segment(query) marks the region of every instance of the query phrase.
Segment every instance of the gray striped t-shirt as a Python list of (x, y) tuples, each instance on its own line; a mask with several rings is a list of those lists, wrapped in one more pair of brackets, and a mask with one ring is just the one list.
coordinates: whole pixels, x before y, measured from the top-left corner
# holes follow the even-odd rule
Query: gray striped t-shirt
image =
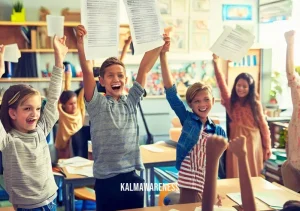
[(49, 93), (47, 97), (47, 102), (43, 111), (37, 124), (36, 130), (31, 133), (23, 133), (13, 129), (7, 134), (1, 122), (0, 123), (0, 150), (2, 151), (4, 170), (4, 176), (5, 188), (9, 195), (9, 201), (13, 204), (23, 208), (34, 208), (38, 205), (50, 203), (46, 201), (55, 194), (57, 190), (57, 186), (55, 182), (52, 170), (51, 159), (46, 137), (52, 129), (58, 118), (57, 102), (61, 92), (62, 86), (62, 76), (63, 70), (54, 66), (49, 87)]
[(140, 155), (139, 144), (137, 132), (137, 105), (141, 98), (144, 92), (143, 88), (139, 83), (135, 82), (129, 92), (128, 96), (122, 96), (118, 101), (110, 96), (105, 96), (97, 91), (97, 87), (96, 86), (91, 101), (87, 102), (85, 101), (91, 124), (91, 134), (94, 163), (93, 169), (94, 177), (100, 179), (110, 178), (118, 174), (132, 171), (136, 169), (138, 170), (142, 170), (143, 166)]

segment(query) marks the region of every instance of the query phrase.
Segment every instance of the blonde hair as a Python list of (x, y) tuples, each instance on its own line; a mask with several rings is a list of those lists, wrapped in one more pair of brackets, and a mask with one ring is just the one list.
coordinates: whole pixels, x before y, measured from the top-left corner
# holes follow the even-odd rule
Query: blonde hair
[(9, 110), (10, 108), (15, 109), (24, 102), (30, 97), (36, 95), (40, 95), (39, 91), (36, 90), (30, 86), (25, 84), (17, 84), (19, 85), (14, 85), (9, 87), (5, 92), (2, 99), (2, 102), (0, 114), (0, 119), (7, 133), (8, 132), (15, 127), (12, 123), (11, 118), (9, 114)]
[(212, 92), (212, 88), (210, 86), (200, 82), (197, 82), (195, 83), (188, 88), (186, 94), (186, 102), (189, 104), (193, 101), (194, 97), (201, 91), (207, 91), (213, 96)]

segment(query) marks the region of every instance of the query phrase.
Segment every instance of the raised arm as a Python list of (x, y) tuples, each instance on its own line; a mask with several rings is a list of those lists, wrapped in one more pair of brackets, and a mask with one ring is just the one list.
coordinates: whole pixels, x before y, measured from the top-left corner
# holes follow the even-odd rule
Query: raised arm
[(258, 120), (258, 127), (260, 128), (260, 132), (262, 140), (263, 151), (264, 161), (268, 160), (271, 156), (271, 136), (268, 124), (265, 117), (261, 103), (259, 100), (256, 100)]
[(208, 138), (206, 144), (206, 163), (210, 165), (206, 165), (205, 180), (203, 193), (202, 206), (202, 210), (207, 211), (213, 211), (213, 207), (215, 203), (216, 197), (217, 199), (217, 194), (216, 190), (217, 186), (218, 170), (219, 160), (221, 156), (226, 149), (228, 145), (227, 141), (223, 137), (214, 135), (209, 137)]
[(83, 39), (84, 37), (87, 33), (84, 27), (85, 26), (80, 25), (76, 27), (77, 45), (80, 63), (83, 74), (83, 78), (84, 94), (86, 101), (88, 102), (92, 99), (94, 92), (96, 84), (94, 77), (93, 70), (93, 66), (91, 61), (90, 60), (86, 60), (84, 48), (84, 43)]
[(160, 54), (160, 61), (161, 65), (162, 75), (164, 86), (167, 89), (172, 87), (173, 83), (171, 72), (168, 65), (167, 58), (167, 51), (169, 50), (170, 46), (170, 41), (163, 46), (163, 48)]
[(66, 91), (71, 90), (71, 83), (72, 73), (70, 69), (69, 69), (64, 73), (65, 75), (65, 81), (64, 90)]
[(55, 67), (54, 65), (50, 81), (48, 94), (47, 98), (47, 102), (44, 109), (38, 124), (38, 126), (42, 128), (46, 136), (52, 129), (52, 128), (58, 119), (59, 114), (58, 113), (57, 105), (59, 97), (61, 93), (62, 87), (62, 77), (64, 70), (63, 62), (66, 55), (68, 51), (68, 48), (65, 43), (66, 43), (66, 36), (60, 39), (59, 38), (55, 36), (53, 41), (54, 45)]
[(222, 100), (222, 103), (225, 107), (227, 111), (229, 109), (230, 101), (230, 90), (229, 90), (225, 80), (224, 74), (220, 71), (219, 66), (219, 57), (214, 54), (213, 55), (213, 63), (216, 80), (219, 88)]
[(4, 45), (0, 45), (0, 79), (5, 72), (5, 68), (4, 59), (5, 46)]
[(119, 61), (120, 60), (122, 62), (124, 62), (124, 59), (130, 46), (131, 41), (132, 39), (130, 35), (126, 41), (125, 39), (125, 44), (124, 44), (120, 57)]
[(164, 45), (161, 51), (160, 56), (160, 61), (164, 86), (166, 90), (166, 97), (171, 107), (174, 111), (180, 120), (182, 126), (187, 116), (188, 112), (185, 105), (179, 97), (175, 86), (173, 83), (171, 72), (168, 65), (167, 56), (167, 52), (169, 51), (170, 45), (170, 41), (168, 38), (168, 40)]
[(293, 80), (295, 76), (294, 65), (294, 41), (295, 31), (292, 30), (285, 33), (285, 37), (287, 45), (286, 56), (286, 71), (287, 77), (289, 81)]
[[(161, 47), (156, 48), (145, 53), (140, 65), (137, 76), (136, 81), (143, 87), (145, 86), (147, 73), (151, 70), (157, 59), (160, 53), (163, 46), (159, 46)], [(168, 38), (164, 37), (165, 42), (167, 42), (166, 39)]]
[(243, 136), (241, 136), (229, 141), (229, 150), (233, 152), (237, 157), (238, 159), (239, 177), (241, 192), (242, 203), (243, 209), (245, 211), (257, 211), (254, 196), (250, 178), (251, 178), (250, 174), (249, 165), (247, 157), (246, 138)]

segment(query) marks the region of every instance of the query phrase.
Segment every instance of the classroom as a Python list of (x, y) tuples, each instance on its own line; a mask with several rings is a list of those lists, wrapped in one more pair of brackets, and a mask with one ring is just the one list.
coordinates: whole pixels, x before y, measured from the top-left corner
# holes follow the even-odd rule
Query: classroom
[(285, 211), (300, 210), (300, 59), (297, 45), (300, 45), (300, 27), (298, 23), (300, 6), (300, 0), (52, 0), (34, 1), (30, 0), (0, 0), (0, 211), (114, 211), (118, 210), (135, 211), (267, 211), (276, 210)]

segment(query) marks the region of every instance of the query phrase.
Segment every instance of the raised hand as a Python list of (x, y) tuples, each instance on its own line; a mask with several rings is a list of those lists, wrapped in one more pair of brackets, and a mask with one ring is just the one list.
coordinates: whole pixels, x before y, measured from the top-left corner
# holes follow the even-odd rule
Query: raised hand
[(0, 45), (0, 77), (4, 74), (5, 70), (4, 59), (5, 46), (4, 45)]
[(217, 160), (220, 158), (223, 153), (227, 148), (228, 144), (227, 140), (223, 137), (222, 136), (212, 135), (207, 138), (206, 148), (206, 152), (208, 157), (213, 158)]
[(125, 39), (125, 45), (130, 45), (131, 41), (132, 41), (132, 37), (130, 35), (126, 41)]
[(294, 39), (295, 35), (296, 32), (293, 30), (289, 31), (284, 33), (286, 34), (284, 34), (287, 44), (289, 44), (294, 43)]
[(169, 51), (170, 49), (170, 38), (168, 34), (163, 34), (163, 38), (165, 42), (161, 50), (161, 53), (164, 53)]
[(66, 45), (66, 36), (62, 37), (64, 38), (58, 38), (56, 35), (53, 40), (55, 56), (55, 65), (58, 67), (63, 68), (63, 62), (66, 55), (68, 51), (68, 47)]
[(213, 60), (216, 64), (218, 62), (219, 58), (220, 57), (215, 54), (213, 54)]
[(76, 28), (76, 32), (77, 44), (83, 45), (81, 44), (83, 44), (83, 40), (84, 36), (88, 33), (87, 32), (84, 26), (82, 25), (78, 25)]
[(238, 158), (245, 157), (247, 153), (246, 142), (246, 137), (244, 136), (241, 136), (237, 137), (232, 140), (230, 140), (228, 149), (238, 157)]

